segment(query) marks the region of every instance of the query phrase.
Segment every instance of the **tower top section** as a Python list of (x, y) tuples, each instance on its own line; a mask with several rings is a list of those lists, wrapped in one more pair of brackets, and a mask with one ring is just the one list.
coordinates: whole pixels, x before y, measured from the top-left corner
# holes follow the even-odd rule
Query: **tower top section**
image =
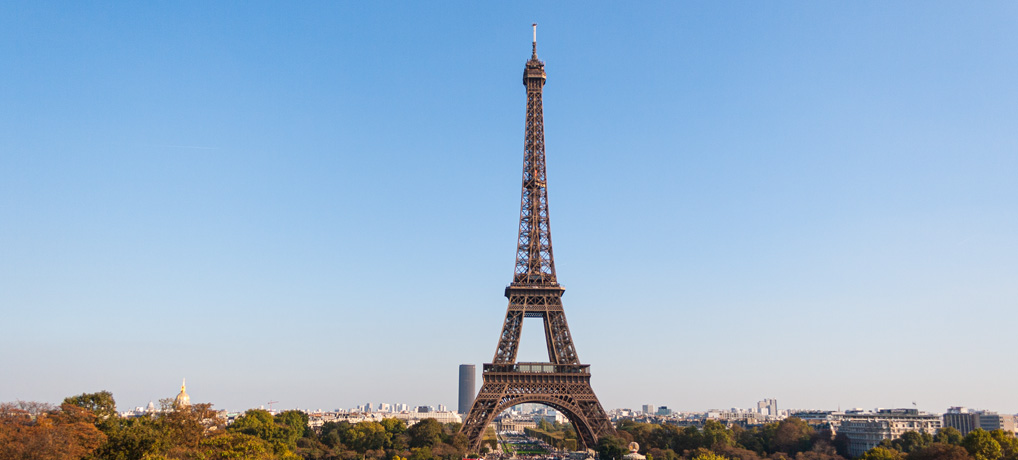
[(532, 55), (526, 64), (523, 79), (524, 85), (528, 86), (528, 89), (532, 87), (539, 88), (546, 82), (546, 75), (544, 69), (544, 63), (538, 59), (536, 48), (537, 44), (537, 23), (532, 24), (533, 30)]
[(533, 41), (532, 45), (533, 49), (532, 54), (532, 59), (537, 59), (536, 47), (537, 39), (537, 24), (533, 22), (532, 26), (533, 30)]
[(526, 63), (523, 78), (523, 82), (526, 88), (527, 102), (524, 143), (524, 162), (522, 188), (521, 212), (516, 266), (512, 285), (518, 287), (522, 286), (561, 289), (556, 280), (552, 250), (548, 205), (542, 94), (546, 77), (544, 69), (544, 63), (537, 58), (536, 49), (536, 24), (534, 24), (534, 45), (532, 57)]

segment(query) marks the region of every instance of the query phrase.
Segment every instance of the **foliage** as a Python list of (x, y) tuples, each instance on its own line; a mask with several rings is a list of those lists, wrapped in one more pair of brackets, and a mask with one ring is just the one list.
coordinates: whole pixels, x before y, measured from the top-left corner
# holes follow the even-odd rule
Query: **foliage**
[(699, 448), (693, 455), (690, 460), (729, 460), (728, 457), (714, 453), (713, 451), (703, 448)]
[(296, 448), (296, 441), (303, 436), (307, 430), (307, 415), (297, 411), (284, 411), (274, 416), (267, 411), (259, 409), (253, 409), (247, 411), (236, 419), (227, 429), (230, 432), (245, 434), (262, 440), (268, 443), (276, 455), (285, 457), (294, 455)]
[(702, 450), (708, 450), (737, 460), (755, 460), (766, 457), (822, 460), (827, 459), (835, 460), (844, 459), (840, 453), (847, 449), (847, 441), (843, 438), (834, 438), (829, 430), (817, 432), (803, 420), (792, 417), (781, 421), (750, 428), (735, 426), (730, 428), (715, 420), (707, 420), (701, 428), (690, 426), (682, 427), (666, 424), (662, 425), (623, 421), (618, 424), (619, 436), (628, 436), (640, 444), (642, 453), (652, 455), (655, 460), (675, 460), (681, 457), (689, 458)]
[(62, 404), (59, 409), (36, 403), (15, 403), (13, 404), (0, 404), (0, 458), (14, 460), (20, 459), (61, 460), (81, 459), (92, 453), (106, 440), (106, 436), (95, 426), (96, 416), (90, 411), (73, 404)]
[(938, 443), (948, 444), (958, 446), (960, 446), (964, 437), (955, 427), (946, 427), (941, 429), (940, 429), (934, 437), (934, 441)]
[(106, 419), (118, 416), (115, 401), (111, 392), (107, 391), (103, 391), (95, 393), (84, 393), (80, 395), (65, 398), (63, 403), (75, 405), (91, 411), (94, 415), (100, 419)]
[(997, 460), (1001, 458), (1002, 454), (1002, 448), (1000, 444), (990, 433), (982, 429), (975, 429), (968, 434), (963, 440), (961, 444), (975, 460)]
[(905, 458), (903, 454), (895, 449), (877, 446), (871, 449), (858, 458), (860, 460), (901, 460)]
[(436, 419), (425, 419), (411, 426), (407, 431), (410, 439), (410, 448), (431, 447), (441, 442), (442, 426)]
[(920, 433), (916, 431), (907, 431), (898, 438), (891, 440), (885, 440), (880, 443), (880, 446), (893, 449), (903, 453), (912, 453), (929, 446), (934, 442), (933, 436), (927, 433)]
[(928, 446), (913, 452), (907, 456), (907, 460), (971, 460), (972, 458), (965, 449), (959, 446), (937, 441)]
[[(237, 459), (276, 460), (456, 460), (466, 457), (468, 440), (459, 431), (460, 423), (443, 424), (429, 418), (408, 428), (406, 422), (396, 419), (386, 419), (379, 422), (327, 422), (318, 430), (310, 430), (308, 414), (298, 411), (285, 411), (275, 415), (263, 410), (248, 410), (227, 428), (224, 418), (208, 404), (195, 404), (182, 408), (174, 408), (171, 399), (159, 400), (163, 410), (137, 417), (123, 418), (118, 416), (112, 394), (104, 391), (68, 397), (60, 408), (41, 403), (24, 402), (0, 404), (0, 459), (79, 460), (217, 460)], [(553, 423), (554, 429), (564, 429)]]
[(795, 417), (789, 417), (779, 422), (774, 432), (774, 436), (772, 440), (772, 450), (776, 452), (781, 452), (791, 454), (809, 450), (812, 445), (811, 440), (815, 430), (804, 421)]
[(623, 456), (629, 452), (627, 448), (627, 443), (620, 437), (608, 435), (600, 438), (597, 445), (596, 450), (599, 456), (600, 460), (620, 460)]
[(1018, 460), (1018, 440), (1012, 432), (1007, 432), (998, 429), (990, 432), (991, 437), (1001, 446), (1001, 459), (1006, 460)]

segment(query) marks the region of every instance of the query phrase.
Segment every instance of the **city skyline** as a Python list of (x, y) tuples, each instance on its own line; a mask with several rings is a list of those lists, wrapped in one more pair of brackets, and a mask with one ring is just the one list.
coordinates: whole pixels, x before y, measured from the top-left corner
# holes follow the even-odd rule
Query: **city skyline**
[[(192, 400), (238, 410), (280, 400), (279, 408), (336, 408), (386, 399), (456, 407), (457, 365), (490, 363), (511, 277), (518, 213), (525, 99), (518, 73), (530, 54), (530, 23), (540, 23), (540, 53), (550, 76), (544, 91), (549, 187), (559, 274), (580, 359), (593, 367), (592, 385), (606, 408), (664, 405), (678, 411), (750, 406), (765, 397), (780, 400), (782, 408), (913, 407), (936, 413), (958, 405), (1016, 414), (1011, 385), (1018, 372), (1002, 360), (1018, 322), (1018, 186), (1011, 176), (1018, 168), (1018, 54), (1017, 5), (998, 1), (975, 9), (949, 3), (817, 5), (808, 4), (479, 5), (455, 2), (439, 7), (399, 4), (106, 5), (26, 2), (0, 5), (0, 51), (12, 70), (0, 75), (0, 306), (8, 326), (0, 342), (0, 400), (57, 401), (77, 393), (110, 390), (123, 408), (143, 406), (187, 377)], [(519, 361), (543, 361), (543, 332), (525, 320)]]

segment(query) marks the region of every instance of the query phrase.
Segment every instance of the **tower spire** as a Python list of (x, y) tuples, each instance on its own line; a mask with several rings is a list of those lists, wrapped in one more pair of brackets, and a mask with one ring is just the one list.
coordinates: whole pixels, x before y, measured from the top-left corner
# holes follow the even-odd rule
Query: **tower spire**
[(536, 60), (537, 58), (536, 46), (537, 40), (537, 23), (533, 23), (532, 25), (533, 31), (533, 41), (532, 45), (533, 49), (532, 54), (532, 59)]

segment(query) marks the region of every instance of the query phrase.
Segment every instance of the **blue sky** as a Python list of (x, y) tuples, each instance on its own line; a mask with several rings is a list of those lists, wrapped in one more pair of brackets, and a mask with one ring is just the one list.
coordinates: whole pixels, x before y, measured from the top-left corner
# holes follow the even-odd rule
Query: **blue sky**
[[(530, 23), (539, 22), (539, 56), (546, 61), (545, 114), (552, 224), (559, 279), (568, 289), (564, 301), (581, 360), (592, 365), (594, 387), (606, 408), (655, 404), (685, 410), (750, 406), (762, 398), (778, 398), (780, 408), (917, 407), (940, 412), (952, 404), (1018, 413), (1013, 390), (1018, 371), (1010, 362), (1018, 319), (1018, 46), (1018, 6), (1007, 1), (965, 5), (949, 2), (699, 2), (583, 3), (232, 2), (6, 2), (0, 6), (0, 308), (0, 400), (56, 400), (85, 391), (111, 390), (125, 409), (174, 394), (185, 376), (193, 399), (236, 410), (280, 400), (276, 407), (335, 408), (380, 401), (455, 406), (458, 364), (490, 361), (505, 311), (502, 289), (511, 280), (518, 215), (525, 97), (520, 75), (530, 52)], [(528, 321), (520, 359), (541, 361), (540, 329)]]

